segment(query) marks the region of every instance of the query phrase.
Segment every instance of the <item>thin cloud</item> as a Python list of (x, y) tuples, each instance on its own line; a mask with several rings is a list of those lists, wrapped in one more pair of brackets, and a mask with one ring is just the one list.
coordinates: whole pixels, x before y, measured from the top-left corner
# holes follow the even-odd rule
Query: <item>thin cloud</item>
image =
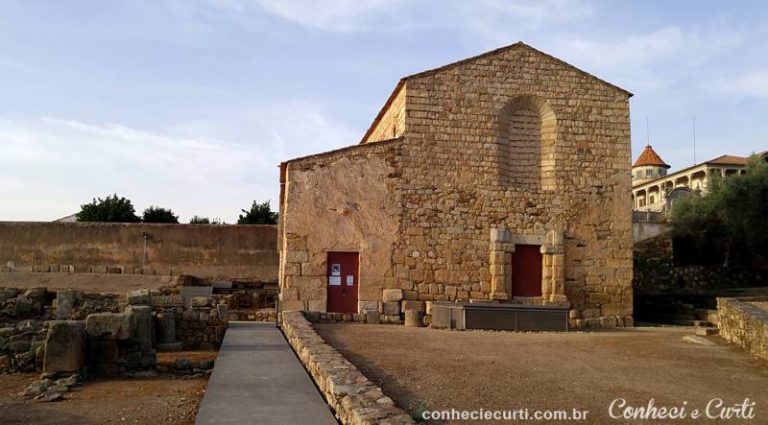
[[(589, 17), (594, 11), (592, 3), (586, 0), (526, 0), (508, 1), (480, 0), (471, 1), (457, 0), (437, 0), (414, 2), (402, 0), (206, 0), (209, 4), (224, 10), (246, 14), (262, 10), (280, 18), (308, 28), (340, 33), (367, 32), (414, 31), (439, 28), (452, 28), (485, 36), (502, 33), (503, 28), (532, 29), (547, 25)], [(510, 39), (505, 39), (502, 44), (507, 44)]]
[[(4, 188), (4, 202), (0, 204), (0, 219), (29, 220), (50, 220), (73, 213), (92, 198), (116, 192), (131, 199), (139, 210), (153, 204), (169, 207), (186, 219), (195, 214), (222, 218), (229, 223), (234, 221), (240, 208), (246, 208), (253, 199), (277, 201), (279, 162), (291, 157), (351, 144), (359, 137), (358, 133), (335, 123), (307, 102), (290, 102), (285, 104), (265, 105), (235, 115), (232, 120), (181, 124), (164, 131), (151, 131), (118, 124), (95, 124), (56, 118), (44, 118), (28, 121), (0, 120), (0, 187)], [(215, 136), (222, 132), (233, 139)], [(233, 132), (223, 132), (228, 128), (238, 128)]]
[(740, 75), (732, 76), (726, 79), (720, 80), (716, 86), (718, 92), (725, 95), (743, 98), (747, 98), (768, 99), (768, 69), (763, 69), (750, 72)]

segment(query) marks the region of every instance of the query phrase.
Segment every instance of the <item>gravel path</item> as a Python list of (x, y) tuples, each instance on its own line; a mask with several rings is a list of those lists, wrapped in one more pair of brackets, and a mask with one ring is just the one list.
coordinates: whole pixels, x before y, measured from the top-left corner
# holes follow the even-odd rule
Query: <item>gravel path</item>
[(691, 328), (645, 328), (583, 333), (526, 333), (471, 331), (462, 332), (386, 325), (322, 324), (316, 326), (320, 334), (374, 381), (402, 407), (417, 412), (422, 409), (580, 409), (589, 411), (587, 423), (619, 423), (608, 418), (608, 407), (615, 398), (624, 398), (634, 406), (646, 406), (653, 397), (657, 406), (679, 406), (686, 402), (687, 409), (699, 408), (703, 410), (711, 399), (719, 397), (730, 404), (742, 402), (747, 397), (755, 402), (756, 419), (751, 421), (680, 420), (670, 421), (634, 421), (622, 423), (672, 423), (676, 424), (717, 423), (768, 423), (768, 365), (715, 338), (720, 344), (711, 347), (683, 342), (682, 337), (693, 333)]

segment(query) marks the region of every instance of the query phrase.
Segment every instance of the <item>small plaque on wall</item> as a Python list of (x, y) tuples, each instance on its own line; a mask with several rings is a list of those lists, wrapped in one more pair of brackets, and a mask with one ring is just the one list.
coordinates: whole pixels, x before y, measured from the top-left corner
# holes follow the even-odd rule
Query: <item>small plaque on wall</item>
[(340, 286), (341, 284), (341, 277), (339, 276), (329, 276), (328, 279), (328, 285), (331, 286)]

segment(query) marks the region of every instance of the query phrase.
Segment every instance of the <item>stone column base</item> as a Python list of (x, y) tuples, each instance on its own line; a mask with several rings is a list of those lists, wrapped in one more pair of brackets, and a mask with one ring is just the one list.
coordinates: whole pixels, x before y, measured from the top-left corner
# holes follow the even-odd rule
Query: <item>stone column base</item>
[(551, 294), (549, 301), (555, 303), (563, 303), (568, 302), (567, 296), (565, 295), (557, 294), (553, 294), (552, 296)]
[(493, 292), (495, 293), (491, 293), (490, 298), (492, 300), (509, 300), (509, 296), (507, 293), (503, 292)]

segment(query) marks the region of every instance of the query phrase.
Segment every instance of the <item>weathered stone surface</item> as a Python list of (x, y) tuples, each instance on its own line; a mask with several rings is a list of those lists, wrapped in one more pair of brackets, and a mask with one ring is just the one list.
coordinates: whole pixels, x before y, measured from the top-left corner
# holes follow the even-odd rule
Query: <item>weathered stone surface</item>
[(75, 372), (80, 370), (84, 364), (85, 356), (85, 324), (81, 321), (52, 321), (49, 325), (48, 335), (46, 339), (43, 369), (47, 372)]
[(386, 324), (400, 324), (401, 322), (400, 316), (399, 314), (397, 315), (381, 315), (380, 319), (381, 323)]
[(149, 352), (152, 350), (153, 342), (153, 323), (151, 315), (152, 311), (152, 307), (145, 305), (138, 306), (136, 305), (130, 305), (126, 307), (125, 313), (130, 317), (129, 320), (133, 327), (132, 339), (134, 339), (139, 343), (139, 347), (142, 352)]
[(130, 315), (123, 313), (98, 313), (89, 315), (86, 319), (86, 330), (88, 335), (93, 338), (100, 338), (122, 340), (128, 340), (134, 333), (133, 326)]
[(83, 296), (82, 292), (71, 289), (64, 290), (57, 291), (56, 303), (55, 318), (59, 320), (65, 320), (69, 318), (70, 314), (77, 304), (82, 300)]
[(31, 301), (24, 296), (20, 296), (16, 298), (15, 311), (15, 315), (22, 317), (27, 316), (32, 313), (33, 309), (33, 305)]
[(36, 358), (36, 353), (31, 351), (26, 351), (28, 352), (23, 352), (14, 356), (14, 361), (18, 370), (24, 372), (31, 372), (35, 370), (37, 365)]
[(719, 333), (724, 339), (741, 347), (756, 356), (764, 360), (768, 360), (768, 297), (738, 299), (732, 298), (717, 298)]
[(52, 381), (48, 379), (42, 379), (44, 380), (35, 381), (25, 388), (23, 395), (27, 397), (34, 397), (39, 395), (45, 392), (49, 388), (53, 385)]
[(29, 351), (32, 343), (28, 340), (18, 340), (11, 342), (8, 346), (8, 350), (16, 354), (24, 352)]
[(127, 295), (127, 300), (129, 305), (151, 305), (151, 300), (150, 293), (148, 289), (140, 289), (138, 290), (130, 291)]
[(424, 312), (417, 310), (406, 310), (404, 313), (405, 320), (404, 323), (406, 327), (424, 327)]
[(225, 304), (218, 304), (216, 307), (216, 314), (218, 315), (218, 319), (221, 321), (227, 321), (228, 319), (228, 306)]
[(382, 301), (386, 303), (387, 302), (397, 302), (402, 301), (403, 297), (403, 293), (402, 289), (384, 289), (382, 292)]
[(383, 311), (382, 311), (384, 315), (395, 315), (399, 316), (401, 309), (400, 302), (386, 302), (386, 300), (383, 304)]
[(406, 300), (402, 302), (401, 311), (405, 312), (414, 310), (424, 312), (425, 310), (425, 302), (423, 301)]
[(53, 402), (63, 400), (64, 396), (62, 392), (59, 392), (52, 388), (34, 399), (44, 402)]
[(365, 323), (372, 324), (376, 324), (380, 323), (380, 312), (376, 311), (369, 310), (364, 313), (365, 315)]
[(308, 302), (307, 300), (308, 306), (308, 311), (325, 312), (327, 308), (327, 304), (326, 300), (309, 300)]
[(390, 398), (385, 396), (379, 387), (370, 381), (353, 365), (320, 338), (300, 312), (287, 312), (282, 315), (283, 330), (287, 339), (335, 412), (337, 417), (342, 424), (358, 425), (369, 424), (411, 424), (415, 423), (404, 411), (396, 407)]
[(171, 312), (162, 312), (157, 314), (156, 327), (157, 344), (167, 344), (176, 342), (176, 323), (175, 314)]
[(191, 297), (190, 301), (190, 305), (193, 307), (206, 307), (210, 305), (211, 303), (211, 299), (210, 297), (198, 296), (194, 296), (196, 297)]

